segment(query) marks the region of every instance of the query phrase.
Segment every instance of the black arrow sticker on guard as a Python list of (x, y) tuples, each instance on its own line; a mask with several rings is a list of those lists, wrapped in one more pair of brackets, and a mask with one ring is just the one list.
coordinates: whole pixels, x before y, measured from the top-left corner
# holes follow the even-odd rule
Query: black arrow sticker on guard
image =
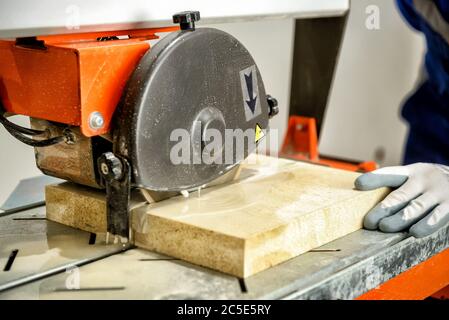
[(260, 102), (258, 96), (258, 91), (257, 72), (255, 64), (241, 71), (240, 72), (241, 85), (242, 89), (243, 101), (245, 113), (246, 121), (249, 121), (253, 119), (258, 116), (261, 112)]
[(253, 80), (252, 73), (251, 71), (249, 75), (244, 74), (248, 92), (249, 100), (246, 100), (246, 102), (248, 106), (254, 115), (256, 105), (257, 97), (256, 95), (254, 98), (253, 93)]

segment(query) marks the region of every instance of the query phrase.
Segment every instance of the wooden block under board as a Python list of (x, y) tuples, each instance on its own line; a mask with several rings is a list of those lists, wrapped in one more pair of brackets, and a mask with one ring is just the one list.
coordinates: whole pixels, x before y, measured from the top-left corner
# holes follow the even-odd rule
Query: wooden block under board
[(53, 221), (79, 229), (94, 233), (107, 233), (106, 206), (105, 194), (99, 190), (67, 182), (64, 183), (47, 186), (45, 191), (46, 205), (46, 215), (47, 219)]

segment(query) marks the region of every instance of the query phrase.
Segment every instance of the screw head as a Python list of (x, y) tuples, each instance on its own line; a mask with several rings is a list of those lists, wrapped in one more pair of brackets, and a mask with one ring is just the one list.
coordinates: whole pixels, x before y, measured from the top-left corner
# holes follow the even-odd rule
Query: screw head
[(103, 115), (100, 112), (96, 111), (94, 112), (92, 112), (89, 117), (89, 127), (94, 130), (98, 130), (102, 128), (103, 128), (105, 122), (104, 119)]
[(100, 167), (101, 171), (104, 175), (108, 175), (109, 171), (109, 168), (107, 164), (105, 163), (101, 163)]

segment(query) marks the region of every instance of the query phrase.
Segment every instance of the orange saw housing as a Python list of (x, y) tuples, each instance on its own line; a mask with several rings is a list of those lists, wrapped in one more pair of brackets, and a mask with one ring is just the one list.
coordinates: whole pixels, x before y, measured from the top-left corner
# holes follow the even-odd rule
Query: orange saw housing
[[(0, 40), (0, 97), (7, 112), (80, 127), (84, 136), (90, 137), (107, 133), (110, 129), (111, 120), (126, 83), (141, 58), (150, 48), (149, 40), (158, 38), (156, 33), (176, 31), (179, 26), (162, 28), (144, 29), (36, 37), (32, 45), (12, 40)], [(103, 116), (104, 124), (96, 129), (89, 126), (89, 117), (96, 111)], [(126, 39), (117, 39), (123, 35)], [(119, 40), (102, 41), (111, 39)]]

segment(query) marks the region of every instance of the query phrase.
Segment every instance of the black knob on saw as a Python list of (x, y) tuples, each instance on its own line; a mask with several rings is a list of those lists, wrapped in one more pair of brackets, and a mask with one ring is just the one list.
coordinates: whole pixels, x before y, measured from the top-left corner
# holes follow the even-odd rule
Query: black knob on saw
[(97, 160), (100, 171), (103, 176), (108, 179), (114, 180), (118, 180), (122, 178), (123, 174), (123, 165), (120, 160), (120, 159), (116, 157), (113, 153), (109, 152), (102, 154)]
[(267, 100), (269, 108), (269, 117), (270, 119), (278, 114), (279, 112), (278, 102), (277, 99), (276, 99), (270, 95), (267, 95)]
[(195, 22), (200, 20), (200, 12), (198, 11), (183, 11), (185, 12), (180, 12), (173, 15), (173, 22), (175, 23), (179, 23), (180, 25), (181, 30), (195, 31)]

